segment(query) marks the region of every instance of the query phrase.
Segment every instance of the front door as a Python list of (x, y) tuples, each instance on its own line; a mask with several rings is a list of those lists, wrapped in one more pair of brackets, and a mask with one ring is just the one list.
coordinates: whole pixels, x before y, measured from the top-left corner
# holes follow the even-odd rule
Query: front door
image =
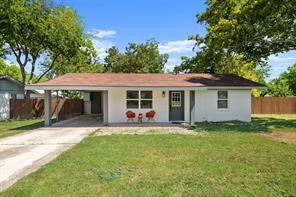
[(184, 91), (170, 91), (169, 94), (169, 121), (184, 121)]
[(91, 92), (90, 96), (91, 102), (91, 113), (94, 114), (101, 114), (102, 112), (102, 103), (101, 105), (102, 101), (101, 99), (102, 95), (101, 92)]

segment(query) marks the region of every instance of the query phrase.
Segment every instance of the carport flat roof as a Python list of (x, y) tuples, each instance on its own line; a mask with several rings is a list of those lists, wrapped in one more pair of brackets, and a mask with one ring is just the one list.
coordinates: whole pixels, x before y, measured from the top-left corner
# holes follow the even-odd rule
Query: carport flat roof
[(79, 89), (83, 89), (85, 87), (106, 87), (104, 88), (111, 87), (184, 87), (182, 88), (191, 87), (226, 87), (257, 88), (264, 87), (264, 85), (258, 83), (235, 75), (229, 74), (156, 74), (148, 73), (150, 74), (128, 73), (69, 73), (48, 81), (30, 85), (27, 86), (26, 89), (59, 89), (63, 87), (67, 89), (71, 88), (76, 89), (79, 87)]

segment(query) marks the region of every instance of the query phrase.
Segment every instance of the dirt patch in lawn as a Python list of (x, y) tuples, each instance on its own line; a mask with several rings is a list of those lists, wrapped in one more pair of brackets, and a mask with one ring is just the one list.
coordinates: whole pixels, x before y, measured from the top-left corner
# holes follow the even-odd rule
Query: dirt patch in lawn
[(133, 126), (129, 127), (127, 126), (115, 127), (109, 126), (107, 127), (101, 127), (96, 134), (99, 136), (109, 135), (116, 134), (129, 134), (134, 135), (157, 134), (176, 134), (195, 135), (202, 135), (201, 132), (195, 132), (194, 130), (190, 130), (186, 128), (182, 127), (172, 127), (174, 126), (169, 127), (153, 126), (149, 127)]
[(291, 144), (296, 144), (296, 132), (273, 132), (269, 133), (261, 134), (264, 135), (266, 137), (277, 140), (283, 142)]

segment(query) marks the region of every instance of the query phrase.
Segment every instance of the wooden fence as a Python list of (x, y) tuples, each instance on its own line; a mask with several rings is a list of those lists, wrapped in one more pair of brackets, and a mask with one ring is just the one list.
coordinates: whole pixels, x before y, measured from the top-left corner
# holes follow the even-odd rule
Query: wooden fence
[(296, 114), (296, 97), (252, 97), (252, 114)]
[[(25, 119), (42, 117), (44, 114), (44, 100), (42, 99), (20, 99), (12, 100), (11, 98), (10, 103), (10, 118), (15, 119)], [(79, 115), (83, 113), (83, 100), (63, 99), (52, 99), (51, 104), (51, 110), (53, 117), (55, 117), (61, 120), (73, 117)]]

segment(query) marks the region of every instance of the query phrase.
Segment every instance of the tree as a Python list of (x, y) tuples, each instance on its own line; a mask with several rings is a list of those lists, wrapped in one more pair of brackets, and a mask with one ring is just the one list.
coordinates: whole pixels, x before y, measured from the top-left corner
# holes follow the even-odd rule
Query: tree
[(208, 7), (206, 11), (197, 15), (198, 22), (207, 24), (207, 33), (203, 38), (198, 35), (190, 38), (197, 40), (197, 45), (201, 45), (204, 46), (203, 50), (208, 50), (206, 56), (211, 57), (218, 55), (222, 53), (242, 55), (245, 59), (259, 61), (263, 59), (267, 59), (270, 55), (296, 49), (296, 33), (295, 29), (296, 7), (296, 1), (284, 0), (279, 1), (275, 0), (225, 0), (221, 1), (215, 0), (206, 0)]
[(239, 75), (258, 82), (264, 83), (264, 79), (268, 74), (269, 67), (265, 61), (270, 55), (295, 49), (296, 47), (295, 30), (296, 2), (287, 0), (280, 1), (276, 0), (225, 0), (221, 1), (213, 0), (206, 0), (208, 6), (206, 11), (197, 15), (198, 23), (202, 24), (205, 23), (207, 27), (207, 32), (205, 36), (195, 35), (188, 38), (197, 42), (195, 48), (199, 48), (194, 57), (190, 58), (184, 57), (180, 69), (186, 72), (204, 72), (209, 68), (217, 73), (230, 73)]
[(19, 81), (20, 81), (22, 80), (22, 76), (18, 66), (14, 65), (8, 65), (2, 60), (4, 59), (0, 59), (0, 75), (7, 75)]
[(287, 71), (283, 72), (279, 77), (271, 81), (268, 85), (268, 90), (267, 92), (273, 96), (296, 96), (296, 64), (292, 65), (294, 66), (289, 67)]
[[(85, 72), (89, 73), (102, 72), (103, 68), (103, 67), (99, 62), (97, 54), (95, 49), (91, 41), (87, 40), (84, 44), (75, 55), (70, 58), (62, 56), (60, 56), (56, 59), (55, 64), (55, 65), (50, 72), (46, 75), (48, 78), (52, 78), (56, 76), (59, 76), (68, 73), (85, 73)], [(47, 70), (51, 63), (50, 61), (44, 63), (42, 69)]]
[[(180, 66), (180, 69), (185, 72), (189, 72), (198, 73), (207, 72), (207, 69), (210, 69), (213, 73), (222, 74), (235, 74), (246, 78), (255, 81), (262, 83), (265, 83), (265, 78), (269, 76), (270, 66), (265, 62), (259, 63), (255, 61), (246, 61), (243, 57), (239, 55), (231, 56), (224, 54), (224, 56), (220, 56), (216, 59), (216, 63), (211, 66), (205, 61), (205, 59), (198, 56), (190, 58), (184, 57), (181, 59), (183, 60)], [(199, 54), (203, 55), (202, 53)]]
[(119, 73), (117, 72), (130, 73), (159, 73), (164, 71), (164, 66), (168, 58), (168, 54), (160, 54), (158, 47), (158, 43), (153, 40), (149, 40), (145, 43), (141, 44), (129, 43), (124, 53), (120, 53), (118, 47), (112, 47), (107, 51), (108, 55), (105, 59), (104, 72), (114, 72)]
[(283, 74), (284, 76), (287, 80), (287, 82), (291, 91), (292, 91), (294, 96), (296, 96), (296, 64), (293, 64), (295, 65), (289, 67), (287, 71), (288, 72), (286, 72)]
[[(59, 58), (64, 57), (70, 58), (78, 53), (86, 38), (84, 35), (83, 30), (79, 16), (75, 12), (75, 11), (62, 5), (56, 6), (49, 0), (16, 0), (12, 1), (8, 0), (2, 0), (0, 3), (0, 40), (4, 50), (4, 55), (13, 55), (20, 68), (22, 76), (22, 84), (25, 85), (27, 80), (32, 82), (37, 66), (42, 64), (42, 60), (46, 59), (47, 63), (47, 68), (36, 78), (35, 82), (39, 81), (49, 72), (54, 68), (56, 60)], [(26, 70), (30, 70), (29, 79), (27, 79)]]
[[(3, 59), (0, 58), (0, 74), (5, 75), (7, 75), (21, 82), (22, 80), (22, 74), (19, 68), (20, 67), (14, 64), (10, 65), (9, 65), (4, 62)], [(49, 79), (45, 76), (41, 78), (40, 81), (46, 81)], [(31, 73), (26, 72), (26, 79), (29, 80), (30, 74)], [(39, 76), (33, 75), (33, 80), (37, 80), (37, 77)], [(29, 82), (28, 80), (27, 82)]]

